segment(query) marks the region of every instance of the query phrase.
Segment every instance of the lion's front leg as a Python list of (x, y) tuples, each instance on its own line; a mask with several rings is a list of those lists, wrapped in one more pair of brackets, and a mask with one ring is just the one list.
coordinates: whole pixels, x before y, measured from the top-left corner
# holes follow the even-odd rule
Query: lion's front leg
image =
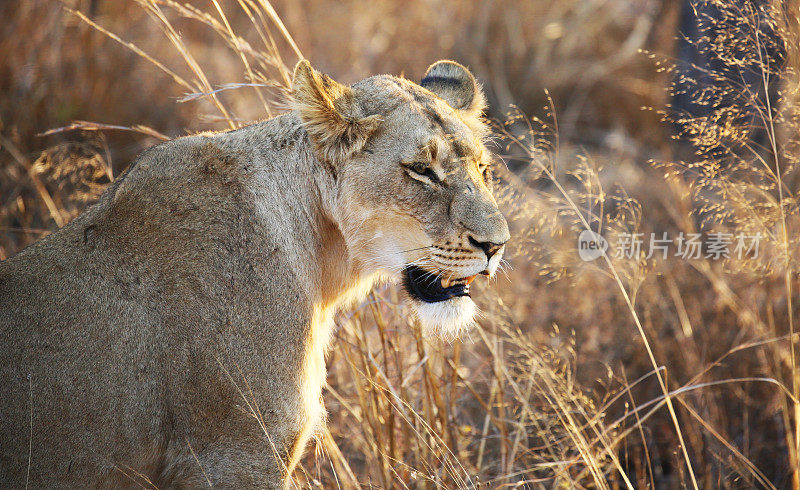
[(262, 439), (257, 442), (252, 438), (243, 438), (230, 435), (208, 444), (200, 449), (186, 443), (184, 450), (175, 452), (166, 458), (164, 472), (157, 487), (180, 488), (200, 488), (204, 487), (221, 488), (256, 488), (283, 489), (287, 478), (286, 456), (278, 454), (278, 449), (269, 447)]
[(289, 469), (290, 454), (300, 428), (292, 415), (275, 407), (263, 399), (238, 400), (227, 392), (214, 401), (212, 394), (224, 393), (223, 382), (221, 386), (206, 392), (207, 398), (204, 404), (197, 398), (173, 414), (175, 421), (163, 459), (163, 468), (160, 487), (197, 488), (210, 486), (214, 488), (284, 488)]

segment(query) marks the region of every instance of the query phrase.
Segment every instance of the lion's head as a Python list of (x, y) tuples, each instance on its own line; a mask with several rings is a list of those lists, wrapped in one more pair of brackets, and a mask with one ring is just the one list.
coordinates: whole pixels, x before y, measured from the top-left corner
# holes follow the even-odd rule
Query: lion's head
[(358, 266), (365, 271), (378, 271), (403, 280), (407, 294), (425, 328), (446, 335), (456, 334), (471, 324), (477, 311), (468, 287), (477, 274), (493, 275), (498, 267), (510, 232), (491, 192), (491, 156), (483, 142), (488, 132), (482, 116), (486, 101), (472, 74), (461, 64), (441, 60), (430, 67), (419, 85), (404, 79), (385, 75), (370, 77), (348, 88), (313, 70), (307, 61), (301, 61), (295, 69), (293, 89), (295, 107), (314, 144), (317, 156), (333, 172), (336, 180), (336, 219)]

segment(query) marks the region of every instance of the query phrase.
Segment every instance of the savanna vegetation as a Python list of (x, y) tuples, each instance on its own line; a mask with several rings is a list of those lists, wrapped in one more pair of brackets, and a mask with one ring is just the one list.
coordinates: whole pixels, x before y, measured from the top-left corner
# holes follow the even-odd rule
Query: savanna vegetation
[[(495, 280), (474, 283), (482, 314), (475, 330), (452, 343), (424, 336), (402, 304), (396, 286), (381, 287), (362, 305), (337, 317), (336, 341), (328, 359), (327, 424), (295, 474), (297, 487), (386, 488), (800, 488), (800, 372), (797, 359), (800, 250), (800, 108), (798, 104), (799, 7), (794, 1), (531, 0), (393, 2), (225, 0), (188, 2), (168, 0), (28, 0), (0, 4), (0, 210), (0, 260), (74, 219), (143, 149), (163, 140), (199, 131), (236, 128), (284, 111), (293, 64), (302, 56), (346, 83), (377, 73), (400, 74), (417, 81), (431, 62), (447, 57), (467, 64), (485, 86), (494, 128), (495, 192), (513, 230), (505, 268)], [(609, 249), (590, 262), (578, 256), (578, 236), (586, 229), (605, 237)], [(691, 237), (703, 246), (686, 254)]]

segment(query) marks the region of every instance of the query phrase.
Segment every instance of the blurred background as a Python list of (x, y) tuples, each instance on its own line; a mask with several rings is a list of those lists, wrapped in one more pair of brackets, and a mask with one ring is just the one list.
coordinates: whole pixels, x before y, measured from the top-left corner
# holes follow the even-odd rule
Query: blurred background
[[(665, 106), (668, 74), (656, 72), (653, 62), (639, 52), (644, 48), (674, 56), (681, 3), (647, 0), (583, 1), (482, 2), (434, 1), (410, 2), (377, 1), (368, 8), (361, 2), (324, 1), (271, 3), (300, 49), (317, 68), (349, 84), (376, 73), (391, 73), (419, 81), (428, 65), (439, 59), (455, 59), (469, 66), (485, 87), (492, 116), (502, 116), (512, 104), (532, 115), (543, 115), (545, 88), (551, 92), (559, 114), (562, 140), (602, 148), (637, 143), (635, 151), (654, 151), (664, 146), (669, 129), (660, 124), (658, 115), (641, 108)], [(28, 156), (62, 142), (80, 140), (82, 134), (73, 132), (42, 138), (37, 134), (81, 120), (128, 126), (142, 123), (170, 137), (201, 130), (224, 128), (210, 102), (176, 104), (188, 91), (152, 63), (67, 12), (60, 2), (27, 1), (3, 3), (1, 78), (3, 134)], [(192, 72), (160, 27), (136, 1), (85, 1), (63, 2), (184, 76)], [(181, 40), (216, 88), (226, 83), (247, 82), (239, 57), (229, 49), (229, 42), (202, 22), (176, 15), (172, 20)], [(113, 168), (122, 170), (143, 146), (154, 143), (136, 134), (106, 133)], [(259, 38), (245, 11), (234, 2), (221, 2), (231, 29), (257, 47)], [(238, 119), (251, 120), (265, 117), (263, 105), (246, 100), (250, 90), (225, 99)], [(290, 69), (298, 57), (276, 32), (280, 51)], [(218, 18), (215, 6), (210, 2), (188, 3)], [(165, 15), (178, 13), (161, 2)], [(269, 100), (279, 102), (279, 94), (270, 94)]]
[[(364, 305), (337, 318), (337, 340), (329, 358), (328, 425), (296, 474), (299, 487), (459, 488), (516, 486), (526, 488), (798, 488), (799, 399), (797, 362), (797, 203), (795, 199), (800, 118), (796, 112), (797, 4), (764, 0), (656, 0), (332, 1), (27, 0), (0, 3), (0, 199), (0, 260), (8, 257), (76, 217), (144, 149), (163, 140), (201, 131), (233, 128), (283, 112), (293, 65), (302, 56), (337, 80), (350, 84), (373, 74), (390, 73), (417, 81), (433, 61), (450, 58), (469, 66), (484, 87), (496, 129), (497, 195), (515, 231), (505, 274), (478, 289), (483, 317), (470, 337), (450, 344), (424, 337), (405, 311), (394, 287), (380, 288)], [(577, 258), (577, 234), (587, 226), (610, 239), (628, 233), (762, 233), (761, 255), (745, 261), (646, 257), (646, 253), (586, 263)]]

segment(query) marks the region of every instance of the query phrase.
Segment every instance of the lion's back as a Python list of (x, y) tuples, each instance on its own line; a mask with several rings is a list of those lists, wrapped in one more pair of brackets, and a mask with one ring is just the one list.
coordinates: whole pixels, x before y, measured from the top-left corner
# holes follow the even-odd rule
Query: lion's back
[[(181, 138), (144, 152), (124, 176), (116, 180), (92, 208), (53, 234), (0, 264), (0, 483), (18, 487), (25, 483), (30, 460), (30, 483), (46, 487), (72, 483), (79, 486), (108, 483), (117, 461), (148, 474), (160, 472), (171, 445), (199, 429), (195, 419), (224, 420), (241, 416), (233, 408), (241, 400), (217, 369), (221, 358), (245, 372), (255, 392), (266, 394), (262, 404), (276, 421), (295, 420), (296, 400), (285, 392), (293, 385), (301, 360), (292, 355), (302, 343), (301, 330), (311, 319), (310, 299), (296, 281), (294, 266), (287, 254), (276, 251), (289, 229), (278, 220), (265, 225), (246, 185), (253, 180), (255, 158), (260, 165), (286, 163), (292, 126), (275, 118), (264, 125), (226, 134)], [(263, 139), (268, 150), (255, 155), (252, 142), (274, 125), (289, 127)]]
[[(112, 461), (133, 461), (123, 448), (136, 448), (145, 453), (158, 442), (164, 407), (158, 405), (166, 386), (161, 367), (162, 351), (174, 343), (164, 325), (164, 298), (188, 289), (185, 282), (177, 282), (170, 272), (172, 266), (190, 276), (186, 269), (203, 259), (189, 256), (193, 236), (209, 235), (202, 222), (189, 227), (187, 217), (204, 212), (196, 206), (205, 198), (184, 188), (193, 176), (185, 167), (198, 164), (186, 150), (197, 146), (191, 141), (176, 141), (144, 152), (125, 176), (117, 180), (92, 207), (63, 228), (0, 263), (0, 461), (0, 485), (21, 486), (29, 479), (36, 486), (58, 486), (67, 482), (102, 482), (114, 472)], [(183, 234), (174, 232), (175, 223), (183, 222)]]
[[(71, 481), (94, 481), (111, 470), (91, 463), (99, 453), (110, 461), (114, 459), (112, 437), (119, 434), (117, 417), (126, 417), (131, 411), (123, 402), (132, 396), (124, 390), (147, 391), (154, 388), (133, 383), (136, 373), (131, 371), (135, 358), (143, 355), (140, 345), (147, 343), (147, 339), (120, 338), (120, 333), (129, 330), (135, 333), (143, 318), (140, 306), (125, 305), (116, 300), (115, 285), (103, 271), (79, 265), (86, 257), (76, 242), (81, 223), (74, 223), (45, 240), (0, 264), (0, 379), (0, 480), (5, 485), (21, 485), (28, 481), (37, 485), (49, 486)], [(106, 426), (107, 434), (76, 430), (76, 424)]]

